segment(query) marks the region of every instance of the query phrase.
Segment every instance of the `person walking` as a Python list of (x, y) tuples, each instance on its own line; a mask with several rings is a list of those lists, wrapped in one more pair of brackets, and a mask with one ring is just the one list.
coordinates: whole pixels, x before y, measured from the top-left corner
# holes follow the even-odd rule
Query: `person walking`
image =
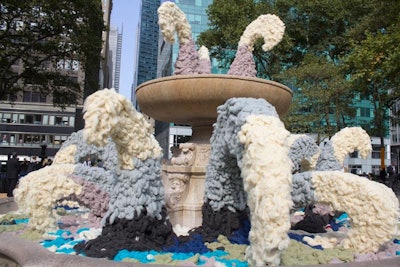
[(8, 159), (7, 164), (7, 169), (6, 173), (7, 179), (7, 197), (13, 197), (13, 191), (17, 185), (19, 172), (20, 170), (20, 164), (18, 160), (16, 152), (13, 152), (12, 156)]

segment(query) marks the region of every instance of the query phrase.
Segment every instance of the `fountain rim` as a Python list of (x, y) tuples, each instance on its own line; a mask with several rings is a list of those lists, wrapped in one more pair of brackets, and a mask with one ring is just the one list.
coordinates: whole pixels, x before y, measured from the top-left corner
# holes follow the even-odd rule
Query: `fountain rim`
[(189, 79), (225, 79), (240, 80), (249, 81), (267, 84), (271, 84), (284, 90), (291, 94), (293, 98), (293, 91), (287, 86), (275, 81), (271, 80), (264, 79), (256, 77), (244, 76), (224, 74), (189, 74), (187, 75), (175, 75), (158, 78), (147, 81), (139, 85), (135, 90), (136, 93), (141, 89), (145, 87), (150, 84), (160, 83), (171, 80), (182, 79), (180, 80)]

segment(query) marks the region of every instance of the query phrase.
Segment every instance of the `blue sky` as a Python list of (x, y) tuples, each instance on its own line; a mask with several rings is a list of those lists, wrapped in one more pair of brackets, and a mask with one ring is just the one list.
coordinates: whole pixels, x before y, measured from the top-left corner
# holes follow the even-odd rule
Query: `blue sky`
[(123, 26), (123, 37), (122, 46), (121, 63), (120, 86), (120, 93), (130, 99), (131, 92), (131, 86), (133, 82), (133, 75), (135, 59), (136, 45), (136, 35), (140, 11), (140, 0), (113, 0), (113, 6), (111, 16), (111, 25), (118, 27), (120, 31)]

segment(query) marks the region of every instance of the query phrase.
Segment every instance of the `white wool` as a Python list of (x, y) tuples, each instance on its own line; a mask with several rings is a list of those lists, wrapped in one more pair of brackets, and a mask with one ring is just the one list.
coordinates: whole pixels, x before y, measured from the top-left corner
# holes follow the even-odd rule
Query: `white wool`
[(209, 61), (210, 61), (209, 52), (208, 48), (204, 46), (201, 46), (198, 51), (199, 59), (203, 59)]
[(152, 128), (149, 122), (145, 119), (143, 115), (135, 110), (130, 101), (120, 94), (116, 93), (114, 89), (104, 89), (94, 93), (87, 98), (84, 105), (84, 112), (85, 126), (83, 136), (87, 143), (99, 146), (104, 146), (107, 142), (109, 135), (116, 145), (120, 166), (120, 168), (129, 170), (134, 169), (133, 157), (135, 157), (141, 160), (145, 160), (149, 158), (159, 158), (162, 154), (162, 150), (157, 141), (152, 134)]
[(307, 242), (309, 245), (313, 246), (317, 246), (319, 245), (325, 249), (328, 248), (334, 248), (336, 245), (338, 241), (337, 238), (331, 237), (325, 237), (316, 235), (314, 238), (308, 236), (304, 236), (303, 239), (303, 241)]
[(284, 34), (285, 26), (278, 16), (270, 14), (265, 14), (267, 15), (262, 15), (248, 25), (245, 30), (239, 41), (238, 47), (248, 46), (250, 51), (253, 51), (255, 42), (260, 38), (264, 38), (264, 44), (262, 47), (264, 51), (268, 51), (278, 44), (282, 39)]
[(35, 229), (42, 231), (56, 228), (56, 224), (55, 218), (52, 213), (54, 207), (57, 201), (72, 194), (80, 194), (83, 188), (67, 177), (73, 172), (75, 165), (71, 164), (54, 164), (30, 173), (20, 180), (18, 188), (14, 192), (14, 199), (18, 206), (18, 210), (30, 217), (29, 224)]
[(397, 234), (397, 219), (399, 215), (399, 202), (393, 191), (388, 187), (380, 183), (369, 180), (350, 173), (346, 173), (339, 171), (319, 171), (313, 172), (312, 181), (315, 191), (316, 201), (330, 203), (334, 210), (346, 211), (350, 219), (351, 224), (351, 228), (346, 239), (342, 243), (343, 248), (352, 248), (356, 250), (360, 253), (377, 252), (382, 244), (391, 240)]
[(75, 161), (74, 157), (77, 151), (77, 149), (76, 145), (71, 145), (69, 146), (59, 150), (56, 154), (54, 158), (53, 164), (74, 164), (75, 162)]
[(290, 228), (290, 210), (292, 203), (290, 194), (291, 190), (291, 172), (292, 164), (288, 156), (288, 151), (287, 138), (290, 134), (284, 127), (283, 123), (276, 117), (261, 115), (251, 115), (246, 118), (246, 122), (242, 127), (238, 135), (240, 142), (244, 144), (244, 150), (242, 162), (242, 175), (244, 184), (244, 188), (248, 194), (248, 205), (250, 209), (251, 217), (251, 230), (249, 234), (250, 245), (246, 251), (246, 258), (251, 266), (279, 265), (281, 251), (287, 248), (289, 244), (289, 238), (287, 233)]
[(167, 42), (174, 43), (175, 39), (175, 31), (178, 35), (179, 43), (184, 44), (190, 41), (192, 37), (191, 36), (191, 27), (186, 18), (186, 16), (179, 8), (175, 3), (171, 2), (164, 2), (158, 9), (158, 16), (159, 18), (158, 23), (160, 26), (161, 31), (164, 37)]
[(365, 159), (372, 151), (371, 140), (369, 135), (360, 127), (346, 127), (341, 130), (332, 137), (331, 140), (334, 150), (334, 154), (337, 160), (341, 163), (343, 163), (345, 158), (348, 153), (352, 153), (356, 150), (359, 151), (361, 156)]

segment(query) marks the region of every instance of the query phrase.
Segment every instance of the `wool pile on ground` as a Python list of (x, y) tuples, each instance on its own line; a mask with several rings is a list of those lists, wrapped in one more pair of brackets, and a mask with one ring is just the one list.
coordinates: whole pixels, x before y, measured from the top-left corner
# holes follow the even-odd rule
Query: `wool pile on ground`
[[(174, 239), (169, 247), (164, 247), (160, 250), (145, 250), (141, 251), (124, 249), (118, 250), (112, 260), (116, 261), (159, 264), (166, 265), (197, 266), (213, 263), (222, 266), (238, 266), (245, 267), (249, 266), (244, 255), (248, 242), (247, 237), (250, 225), (248, 221), (242, 222), (243, 227), (236, 231), (230, 238), (220, 235), (211, 242), (205, 242), (201, 234), (193, 234), (189, 236)], [(28, 227), (28, 219), (24, 214), (10, 213), (0, 217), (0, 232), (11, 232), (21, 238), (37, 241), (45, 248), (55, 253), (64, 254), (77, 254), (73, 247), (81, 242), (93, 239), (100, 235), (101, 229), (93, 227), (88, 218), (89, 210), (75, 207), (70, 209), (66, 206), (56, 208), (58, 229), (47, 233), (44, 235)], [(351, 250), (336, 246), (332, 248), (324, 248), (315, 244), (311, 245), (304, 241), (317, 240), (321, 238), (334, 238), (342, 235), (341, 228), (349, 228), (348, 218), (343, 214), (331, 221), (332, 225), (337, 222), (339, 226), (336, 230), (322, 234), (312, 234), (302, 231), (290, 231), (288, 236), (292, 239), (287, 249), (282, 252), (281, 259), (281, 265), (287, 266), (338, 263), (360, 261), (370, 261), (388, 258), (397, 257), (400, 252), (399, 237), (388, 243), (377, 253), (358, 254)]]

